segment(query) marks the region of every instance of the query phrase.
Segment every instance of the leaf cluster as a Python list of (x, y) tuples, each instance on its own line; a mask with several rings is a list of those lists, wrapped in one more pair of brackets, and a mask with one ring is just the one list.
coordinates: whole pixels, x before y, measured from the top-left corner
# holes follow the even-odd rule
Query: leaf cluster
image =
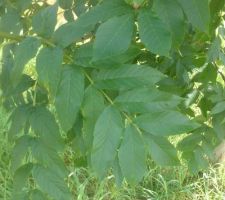
[[(14, 145), (11, 168), (14, 175), (14, 199), (44, 199), (53, 198), (57, 200), (72, 199), (72, 194), (67, 185), (69, 172), (63, 154), (67, 145), (74, 149), (77, 164), (92, 169), (100, 179), (112, 172), (118, 185), (125, 179), (132, 184), (141, 181), (147, 170), (147, 160), (151, 157), (159, 166), (180, 165), (180, 159), (187, 161), (190, 170), (195, 173), (207, 167), (208, 161), (213, 158), (212, 149), (224, 138), (225, 118), (224, 68), (225, 62), (224, 48), (225, 34), (223, 6), (224, 0), (115, 0), (59, 0), (52, 4), (47, 1), (35, 0), (0, 0), (0, 72), (1, 104), (11, 113), (10, 121), (9, 139)], [(177, 145), (171, 140), (171, 136), (185, 134)], [(181, 152), (182, 158), (177, 157), (177, 151)], [(63, 25), (59, 23), (63, 19)]]

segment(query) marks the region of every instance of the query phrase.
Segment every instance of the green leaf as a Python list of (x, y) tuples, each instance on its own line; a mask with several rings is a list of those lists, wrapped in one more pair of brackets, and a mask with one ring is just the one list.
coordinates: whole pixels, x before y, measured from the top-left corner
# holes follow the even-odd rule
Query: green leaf
[(32, 200), (47, 200), (47, 198), (40, 190), (36, 189), (31, 191), (31, 195), (30, 196)]
[(216, 37), (212, 43), (208, 51), (208, 56), (207, 54), (208, 60), (208, 62), (214, 62), (219, 58), (220, 54), (221, 45), (221, 41), (220, 37)]
[(22, 21), (20, 16), (17, 10), (11, 8), (7, 8), (7, 13), (1, 16), (0, 21), (0, 30), (6, 32), (11, 33), (11, 32), (18, 35), (22, 28)]
[(224, 138), (225, 120), (224, 122), (224, 112), (220, 113), (219, 113), (213, 116), (212, 121), (212, 125), (213, 129), (216, 134), (217, 137), (221, 140), (225, 139)]
[(56, 122), (54, 117), (49, 110), (48, 110), (44, 107), (38, 106), (40, 107), (35, 107), (30, 117), (30, 123), (33, 130), (41, 139), (45, 144), (45, 145), (50, 147), (58, 151), (62, 150), (63, 146), (62, 140), (60, 135), (59, 128)]
[(212, 109), (211, 113), (213, 114), (217, 114), (225, 111), (225, 101), (224, 101), (217, 103)]
[(100, 68), (111, 67), (115, 66), (116, 68), (118, 65), (130, 62), (130, 63), (134, 60), (135, 60), (137, 56), (141, 54), (141, 52), (139, 48), (136, 45), (132, 44), (130, 46), (127, 51), (119, 55), (117, 55), (103, 59), (94, 62), (92, 61), (93, 51), (93, 44), (92, 42), (80, 46), (75, 52), (74, 59), (75, 64), (79, 65), (83, 67)]
[(11, 73), (11, 79), (13, 83), (14, 86), (18, 84), (20, 80), (25, 66), (36, 54), (41, 43), (40, 42), (38, 39), (30, 37), (24, 39), (19, 45), (16, 50), (14, 60), (14, 66)]
[(73, 22), (75, 20), (73, 11), (71, 10), (66, 10), (63, 14), (64, 17), (67, 22)]
[(21, 137), (17, 140), (15, 145), (13, 149), (12, 156), (11, 167), (13, 172), (15, 172), (22, 164), (22, 162), (29, 149), (31, 138), (30, 136), (26, 135), (25, 135)]
[(59, 156), (57, 151), (55, 151), (55, 149), (50, 148), (43, 143), (42, 139), (33, 139), (31, 149), (32, 155), (38, 163), (40, 163), (44, 166), (50, 168), (51, 168), (52, 171), (63, 179), (64, 178), (65, 178), (68, 172), (63, 161)]
[(139, 116), (135, 119), (135, 123), (142, 129), (151, 134), (158, 136), (167, 136), (177, 134), (186, 133), (191, 131), (199, 127), (200, 126), (197, 122), (192, 121), (187, 117), (179, 112), (175, 111), (164, 111), (160, 112), (154, 112), (146, 114)]
[(133, 10), (121, 0), (115, 0), (113, 1), (109, 0), (105, 0), (100, 4), (94, 7), (87, 12), (82, 15), (74, 22), (68, 23), (62, 26), (58, 29), (56, 31), (54, 35), (53, 36), (54, 41), (58, 44), (63, 47), (65, 47), (69, 45), (74, 42), (79, 41), (86, 33), (90, 33), (98, 22), (103, 22), (115, 16), (119, 16), (122, 15), (127, 14)]
[(197, 174), (200, 170), (204, 170), (208, 167), (208, 163), (205, 158), (203, 150), (199, 147), (197, 148), (193, 151), (191, 152), (187, 152), (182, 154), (182, 157), (188, 161), (188, 163), (187, 161), (189, 169), (192, 173)]
[(13, 194), (12, 199), (13, 200), (30, 200), (29, 195), (30, 194), (26, 191), (22, 191), (16, 194)]
[(140, 181), (143, 177), (146, 171), (146, 156), (143, 139), (142, 138), (140, 134), (134, 127), (128, 126), (125, 130), (123, 141), (119, 149), (119, 162), (122, 172), (122, 173), (129, 183), (135, 184), (136, 183)]
[(96, 34), (96, 38), (94, 44), (93, 61), (104, 59), (113, 56), (123, 53), (129, 48), (133, 34), (134, 28), (134, 18), (132, 15), (128, 14), (129, 15), (124, 15), (119, 17), (115, 17), (110, 19), (101, 25), (98, 29)]
[(35, 84), (35, 81), (29, 76), (25, 74), (22, 74), (21, 78), (16, 87), (9, 91), (9, 95), (18, 95), (26, 91), (30, 88)]
[(90, 11), (80, 17), (80, 21), (85, 24), (97, 24), (98, 22), (102, 22), (106, 21), (111, 18), (117, 16), (119, 16), (131, 13), (133, 12), (132, 8), (123, 1), (119, 0), (113, 0), (115, 1), (108, 0), (104, 0), (104, 1), (91, 9), (90, 10)]
[(97, 120), (104, 109), (105, 107), (104, 102), (104, 98), (100, 92), (92, 86), (90, 86), (85, 90), (85, 94), (83, 103), (82, 107), (83, 121), (83, 127), (84, 137), (86, 145), (88, 148), (92, 148), (93, 138), (93, 134), (95, 125)]
[(145, 136), (147, 145), (152, 158), (156, 163), (157, 164), (163, 166), (169, 166), (178, 165), (179, 163), (178, 157), (177, 156), (177, 152), (175, 148), (166, 138), (162, 137), (158, 137), (147, 133), (147, 134), (143, 135)]
[(87, 25), (80, 22), (79, 21), (81, 20), (77, 20), (74, 22), (66, 23), (56, 30), (54, 34), (53, 35), (53, 39), (55, 43), (64, 48), (70, 45), (71, 43), (76, 42), (82, 39), (83, 36), (87, 33), (91, 32), (94, 28), (94, 26), (92, 25)]
[(179, 61), (176, 64), (176, 79), (177, 83), (180, 87), (184, 87), (188, 85), (189, 83), (190, 85), (190, 78), (187, 70), (185, 65)]
[(33, 169), (33, 164), (31, 163), (27, 163), (29, 164), (26, 164), (21, 167), (15, 172), (13, 180), (13, 196), (16, 196), (20, 194), (21, 193), (23, 193), (22, 190), (26, 185), (28, 179), (31, 173), (32, 167)]
[(210, 0), (210, 13), (212, 17), (214, 17), (219, 14), (217, 13), (222, 10), (220, 9), (223, 9), (225, 2), (225, 0)]
[(177, 145), (177, 149), (184, 152), (188, 152), (188, 151), (192, 152), (198, 147), (200, 143), (204, 138), (204, 137), (201, 133), (197, 132), (192, 134), (191, 134), (182, 139)]
[(196, 103), (197, 100), (199, 96), (199, 91), (196, 89), (193, 90), (189, 93), (186, 95), (184, 103), (185, 108), (190, 108), (191, 105), (195, 103)]
[(16, 135), (18, 135), (24, 128), (26, 123), (27, 123), (30, 113), (29, 107), (27, 106), (23, 106), (21, 105), (15, 109), (10, 117), (11, 125), (8, 134), (9, 139), (11, 140), (15, 139)]
[[(78, 15), (78, 17), (84, 13), (88, 10), (88, 6), (87, 8), (86, 3), (84, 0), (76, 0), (73, 10), (76, 15), (77, 17)], [(90, 4), (93, 2), (89, 2)]]
[(179, 4), (176, 1), (172, 0), (158, 0), (153, 2), (153, 10), (155, 10), (158, 16), (169, 26), (172, 36), (173, 43), (175, 47), (178, 47), (183, 40), (184, 38), (185, 31), (184, 20), (184, 16), (183, 11)]
[(165, 77), (162, 73), (155, 69), (151, 67), (143, 65), (122, 65), (122, 66), (112, 69), (101, 70), (96, 76), (95, 79), (95, 84), (98, 88), (105, 89), (110, 89), (114, 90), (123, 89), (129, 89), (144, 86), (152, 85), (156, 83)]
[(208, 33), (209, 29), (210, 17), (209, 5), (209, 1), (207, 0), (188, 0), (190, 1), (184, 0), (178, 0), (178, 1), (181, 5), (182, 6), (184, 11), (187, 16), (187, 17), (190, 22), (195, 28)]
[(87, 43), (78, 47), (75, 51), (74, 59), (74, 63), (80, 66), (85, 67), (92, 67), (91, 62), (90, 64), (93, 54), (93, 43), (91, 42), (89, 43)]
[(55, 96), (55, 95), (60, 78), (61, 66), (63, 59), (63, 50), (57, 47), (53, 48), (44, 47), (39, 53), (36, 59), (36, 68), (38, 76), (38, 81), (43, 85), (49, 90), (51, 95)]
[(115, 159), (117, 150), (121, 137), (123, 129), (123, 125), (122, 120), (120, 114), (115, 108), (111, 107), (107, 107), (102, 113), (99, 117), (96, 123), (94, 130), (94, 138), (92, 151), (91, 155), (92, 167), (101, 179), (102, 178), (107, 174), (107, 172), (112, 166)]
[(123, 110), (128, 112), (141, 113), (159, 111), (170, 110), (168, 109), (176, 108), (180, 102), (181, 104), (182, 98), (172, 94), (158, 90), (157, 89), (152, 87), (153, 88), (141, 88), (130, 90), (119, 95), (115, 100), (116, 105), (117, 105)]
[(165, 23), (156, 16), (151, 10), (147, 9), (141, 9), (138, 15), (138, 21), (140, 38), (142, 42), (143, 42), (148, 50), (155, 54), (158, 54), (162, 56), (168, 56), (171, 48), (172, 40), (171, 34), (168, 27), (167, 27)]
[(47, 193), (48, 194), (53, 198), (56, 200), (68, 199), (68, 200), (72, 199), (72, 196), (68, 188), (63, 179), (56, 174), (51, 169), (45, 168), (39, 165), (35, 165), (32, 172), (34, 179), (43, 192)]
[(117, 155), (115, 160), (113, 164), (113, 173), (115, 177), (115, 181), (117, 185), (118, 186), (122, 186), (123, 178), (124, 178), (123, 176), (119, 162), (119, 160), (118, 155)]
[(83, 74), (80, 69), (69, 67), (68, 67), (63, 70), (61, 78), (57, 92), (55, 100), (55, 105), (58, 118), (62, 128), (66, 132), (71, 129), (77, 117), (77, 115), (80, 109), (84, 94), (84, 78)]
[(166, 78), (162, 80), (158, 83), (159, 87), (160, 90), (175, 94), (180, 96), (184, 95), (184, 91), (185, 91), (184, 89), (178, 81), (173, 79), (170, 77), (166, 77)]
[(129, 63), (133, 63), (133, 62), (137, 57), (137, 56), (141, 54), (141, 50), (134, 44), (131, 44), (129, 48), (123, 53), (122, 54), (113, 56), (109, 58), (103, 60), (99, 60), (95, 62), (91, 63), (95, 66), (99, 68), (112, 67), (114, 66), (117, 67), (121, 64)]
[(70, 9), (73, 5), (73, 0), (58, 0), (59, 6), (64, 9), (67, 10), (65, 9)]
[(217, 71), (217, 67), (212, 64), (207, 64), (209, 65), (205, 65), (199, 69), (198, 68), (198, 72), (193, 76), (192, 80), (196, 82), (204, 83), (208, 83), (211, 82), (215, 83), (217, 78), (218, 73)]
[(55, 5), (47, 7), (39, 11), (32, 19), (32, 24), (34, 32), (35, 32), (39, 35), (47, 38), (51, 37), (52, 33), (53, 34), (57, 21), (57, 16), (58, 6), (56, 3)]
[[(89, 152), (88, 152), (91, 148), (92, 141), (91, 140), (89, 144), (85, 143), (90, 141), (85, 140), (85, 135), (83, 127), (84, 128), (83, 124), (84, 124), (82, 115), (79, 113), (78, 117), (73, 127), (70, 131), (71, 136), (73, 133), (73, 137), (72, 146), (73, 150), (77, 153), (76, 159), (80, 159), (81, 162), (76, 162), (77, 166), (80, 164), (84, 166), (84, 165), (87, 166), (86, 163), (87, 160), (90, 161), (90, 154), (87, 155), (86, 152), (87, 153), (91, 153)], [(87, 158), (86, 155), (88, 156)], [(93, 135), (93, 132), (92, 133)]]
[[(7, 45), (3, 45), (1, 49), (0, 50), (0, 58), (1, 66), (0, 83), (2, 92), (5, 93), (11, 85), (10, 74), (11, 76), (11, 71), (13, 67), (14, 61), (14, 54), (13, 50), (15, 47), (15, 45), (13, 44), (9, 44)], [(0, 40), (2, 40), (1, 37)]]
[(23, 12), (27, 9), (32, 5), (32, 0), (17, 0), (15, 3), (16, 8), (20, 10), (20, 12)]

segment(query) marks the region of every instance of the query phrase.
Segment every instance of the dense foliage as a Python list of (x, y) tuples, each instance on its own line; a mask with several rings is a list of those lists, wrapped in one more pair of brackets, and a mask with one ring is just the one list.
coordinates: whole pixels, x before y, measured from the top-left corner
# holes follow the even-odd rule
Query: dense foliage
[[(180, 159), (187, 161), (191, 172), (195, 173), (207, 167), (209, 161), (213, 159), (212, 149), (224, 139), (225, 119), (224, 67), (225, 63), (224, 44), (225, 37), (224, 18), (224, 0), (74, 0), (59, 0), (51, 5), (42, 0), (0, 0), (0, 25), (1, 57), (0, 74), (1, 102), (8, 111), (12, 113), (9, 120), (11, 125), (8, 135), (10, 141), (15, 144), (12, 157), (11, 168), (14, 175), (14, 199), (46, 199), (67, 200), (73, 198), (67, 186), (69, 171), (66, 166), (65, 150), (68, 146), (74, 149), (76, 166), (85, 166), (94, 171), (99, 178), (104, 177), (111, 172), (119, 185), (125, 179), (132, 184), (139, 182), (147, 171), (146, 162), (148, 158), (163, 166), (180, 164)], [(171, 142), (171, 135), (186, 134), (176, 147)], [(177, 151), (181, 152), (182, 158), (177, 157)], [(62, 16), (66, 23), (62, 25)]]

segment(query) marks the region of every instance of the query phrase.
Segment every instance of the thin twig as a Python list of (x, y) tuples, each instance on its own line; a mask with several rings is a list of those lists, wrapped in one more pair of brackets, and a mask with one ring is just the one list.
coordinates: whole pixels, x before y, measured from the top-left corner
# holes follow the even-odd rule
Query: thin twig
[(225, 76), (222, 72), (218, 70), (218, 72), (222, 78), (225, 84)]

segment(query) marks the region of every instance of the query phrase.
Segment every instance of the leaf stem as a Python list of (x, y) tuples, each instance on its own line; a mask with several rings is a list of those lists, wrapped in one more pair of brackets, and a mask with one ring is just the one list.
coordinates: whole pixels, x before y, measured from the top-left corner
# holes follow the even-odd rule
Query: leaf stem
[[(30, 36), (22, 35), (11, 34), (9, 33), (0, 31), (0, 38), (3, 38), (13, 40), (20, 42), (21, 41), (27, 37), (28, 37)], [(52, 47), (53, 47), (57, 46), (51, 41), (41, 37), (37, 36), (32, 36), (30, 37), (34, 37), (41, 40), (41, 42)]]
[(0, 38), (10, 39), (13, 40), (20, 41), (24, 39), (25, 37), (26, 36), (15, 35), (17, 34), (12, 34), (0, 31)]
[(37, 80), (35, 81), (34, 90), (33, 102), (33, 106), (36, 106), (36, 100), (37, 92), (36, 94), (37, 82), (38, 84)]

